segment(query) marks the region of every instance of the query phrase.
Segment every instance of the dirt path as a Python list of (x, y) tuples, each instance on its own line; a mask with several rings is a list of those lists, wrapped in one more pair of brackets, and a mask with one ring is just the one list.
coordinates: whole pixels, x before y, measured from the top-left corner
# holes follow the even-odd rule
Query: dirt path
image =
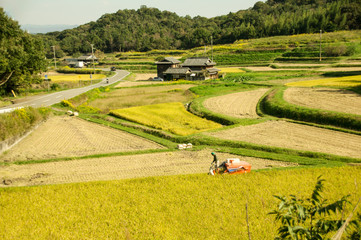
[(262, 123), (248, 126), (242, 126), (222, 131), (204, 134), (223, 139), (248, 142), (263, 145), (300, 150), (327, 153), (337, 155), (357, 158), (361, 158), (361, 136), (334, 131), (310, 126), (303, 125), (282, 121), (270, 121)]
[(210, 98), (203, 102), (204, 107), (214, 112), (238, 118), (257, 118), (259, 117), (256, 112), (256, 107), (259, 100), (267, 91), (268, 89), (263, 89), (257, 89), (257, 90), (234, 93), (226, 95)]
[(344, 90), (327, 88), (288, 88), (284, 94), (284, 99), (288, 102), (293, 104), (307, 107), (312, 108), (322, 109), (352, 114), (356, 114), (361, 115), (361, 95), (357, 94), (353, 92)]
[[(212, 150), (204, 150), (200, 151), (183, 151), (124, 156), (69, 161), (26, 165), (13, 165), (4, 167), (0, 167), (0, 187), (13, 186), (26, 186), (48, 184), (53, 184), (94, 181), (112, 180), (143, 177), (200, 173), (207, 173), (210, 165), (213, 159), (210, 153)], [(217, 153), (218, 159), (223, 160), (232, 157), (237, 157), (252, 164), (252, 169), (275, 168), (279, 167), (296, 166), (295, 164), (274, 161), (256, 158), (231, 155), (232, 154)], [(4, 186), (4, 181), (9, 184)]]
[(50, 119), (42, 125), (35, 131), (11, 149), (0, 156), (0, 161), (13, 161), (39, 159), (47, 159), (63, 157), (83, 156), (95, 154), (117, 152), (152, 149), (159, 149), (164, 147), (158, 144), (131, 134), (93, 123), (77, 118), (65, 117), (55, 117)]

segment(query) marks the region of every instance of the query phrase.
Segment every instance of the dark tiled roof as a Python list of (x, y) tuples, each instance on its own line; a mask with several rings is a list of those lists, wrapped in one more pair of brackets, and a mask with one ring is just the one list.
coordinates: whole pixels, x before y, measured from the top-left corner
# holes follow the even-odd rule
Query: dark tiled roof
[(179, 64), (180, 62), (180, 61), (174, 58), (170, 57), (167, 57), (165, 58), (161, 61), (154, 63), (157, 64)]
[(216, 65), (216, 63), (211, 61), (209, 58), (205, 57), (198, 57), (193, 58), (190, 58), (186, 59), (184, 63), (181, 65), (184, 67), (189, 67), (206, 66), (212, 66)]
[(163, 73), (166, 74), (185, 74), (189, 72), (190, 72), (192, 71), (188, 68), (169, 68)]

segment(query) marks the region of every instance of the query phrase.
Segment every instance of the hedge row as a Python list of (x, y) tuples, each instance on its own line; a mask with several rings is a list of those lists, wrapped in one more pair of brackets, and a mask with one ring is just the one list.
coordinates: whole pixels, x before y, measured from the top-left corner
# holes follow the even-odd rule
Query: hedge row
[(124, 62), (114, 61), (101, 61), (100, 64), (103, 65), (150, 65), (155, 66), (155, 63), (153, 62), (145, 62), (133, 61), (135, 62), (131, 61)]
[[(94, 69), (80, 69), (82, 68), (77, 69), (73, 68), (69, 68), (65, 67), (66, 68), (61, 68), (57, 70), (57, 72), (62, 73), (67, 73), (84, 74), (92, 74), (94, 73)], [(103, 71), (98, 69), (95, 69), (95, 74), (99, 74), (103, 73)]]
[[(288, 61), (297, 62), (307, 61), (312, 62), (319, 62), (319, 57), (279, 57), (275, 59), (275, 61), (282, 62), (290, 62)], [(322, 61), (324, 62), (328, 62), (337, 61), (341, 59), (337, 57), (322, 57)]]
[(280, 55), (280, 53), (268, 52), (270, 53), (252, 53), (246, 54), (248, 53), (240, 54), (216, 55), (214, 57), (214, 61), (219, 65), (231, 65), (244, 64), (263, 63), (267, 63), (271, 61)]
[(332, 125), (338, 127), (360, 131), (361, 131), (361, 116), (357, 115), (349, 114), (317, 109), (312, 109), (291, 104), (287, 102), (283, 99), (283, 95), (285, 88), (279, 88), (273, 90), (268, 96), (263, 99), (261, 103), (261, 107), (262, 111), (270, 115), (276, 116), (282, 118), (286, 118), (301, 121), (309, 122), (326, 125)]

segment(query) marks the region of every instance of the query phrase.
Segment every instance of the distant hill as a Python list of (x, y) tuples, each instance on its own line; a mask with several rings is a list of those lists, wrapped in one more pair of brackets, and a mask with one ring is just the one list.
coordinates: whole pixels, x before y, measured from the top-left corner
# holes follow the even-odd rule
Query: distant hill
[(79, 25), (42, 25), (24, 24), (26, 25), (22, 25), (21, 28), (33, 34), (40, 33), (45, 33), (58, 31), (62, 31), (67, 29), (71, 29), (76, 27)]
[(212, 37), (215, 44), (232, 43), (237, 40), (282, 35), (319, 32), (321, 29), (325, 32), (344, 30), (361, 29), (361, 0), (268, 0), (264, 2), (257, 2), (252, 8), (213, 18), (197, 17), (192, 18), (188, 16), (182, 17), (168, 11), (161, 11), (155, 8), (148, 8), (144, 6), (137, 10), (120, 10), (113, 14), (106, 14), (96, 21), (85, 24), (73, 29), (41, 35), (49, 49), (51, 45), (58, 44), (64, 53), (71, 54), (90, 52), (91, 43), (99, 50), (106, 52), (131, 51), (147, 51), (153, 49), (187, 49), (198, 46), (209, 45)]

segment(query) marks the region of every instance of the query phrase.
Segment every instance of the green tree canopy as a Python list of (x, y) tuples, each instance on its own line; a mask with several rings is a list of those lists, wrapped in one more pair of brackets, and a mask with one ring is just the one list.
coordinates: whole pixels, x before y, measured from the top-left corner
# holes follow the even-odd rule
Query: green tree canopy
[(0, 8), (0, 84), (0, 94), (2, 95), (8, 93), (12, 90), (17, 90), (18, 88), (26, 86), (32, 83), (33, 79), (33, 75), (42, 71), (46, 70), (47, 63), (46, 63), (43, 44), (41, 39), (34, 37), (28, 33), (20, 29), (20, 27), (18, 23), (7, 16), (2, 8)]

